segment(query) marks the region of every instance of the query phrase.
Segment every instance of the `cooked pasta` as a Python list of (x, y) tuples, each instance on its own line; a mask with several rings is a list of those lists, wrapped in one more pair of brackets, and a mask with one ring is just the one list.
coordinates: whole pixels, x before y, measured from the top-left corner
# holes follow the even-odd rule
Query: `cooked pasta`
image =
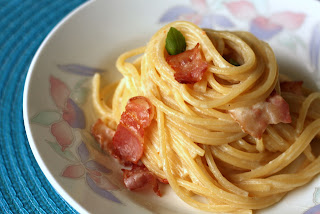
[[(121, 55), (116, 62), (117, 69), (124, 77), (114, 86), (101, 87), (101, 77), (97, 73), (93, 79), (93, 103), (100, 117), (111, 128), (115, 130), (130, 97), (143, 96), (149, 99), (155, 109), (155, 115), (144, 136), (144, 151), (141, 161), (157, 178), (166, 179), (176, 194), (188, 204), (201, 210), (216, 212), (250, 213), (254, 210), (265, 208), (281, 200), (287, 192), (305, 184), (320, 172), (320, 158), (314, 148), (320, 129), (319, 94), (303, 89), (301, 94), (281, 91), (277, 62), (274, 54), (269, 45), (248, 32), (233, 32), (202, 29), (190, 22), (178, 21), (165, 26), (155, 33), (146, 46), (129, 51)], [(178, 29), (185, 38), (187, 51), (199, 44), (202, 56), (209, 65), (201, 80), (193, 84), (181, 84), (174, 77), (175, 70), (167, 63), (166, 39), (170, 26)], [(255, 137), (245, 132), (230, 112), (236, 109), (248, 108), (264, 101), (274, 93), (280, 94), (289, 105), (292, 123), (269, 124), (261, 137)], [(238, 62), (239, 66), (229, 63), (228, 56)], [(104, 98), (113, 93), (109, 101)]]

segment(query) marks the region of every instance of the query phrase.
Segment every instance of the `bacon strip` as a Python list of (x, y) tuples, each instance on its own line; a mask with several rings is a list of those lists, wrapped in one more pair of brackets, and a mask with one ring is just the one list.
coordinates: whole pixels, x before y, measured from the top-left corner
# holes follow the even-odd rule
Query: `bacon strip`
[(153, 119), (154, 113), (154, 108), (150, 101), (146, 98), (141, 96), (130, 98), (126, 106), (125, 112), (121, 116), (120, 122), (117, 127), (115, 134), (112, 140), (113, 148), (113, 154), (118, 158), (125, 163), (129, 162), (132, 163), (137, 164), (143, 154), (144, 148), (144, 129), (148, 127)]
[(167, 63), (176, 71), (174, 75), (175, 79), (180, 83), (187, 84), (192, 84), (197, 82), (201, 80), (206, 70), (207, 70), (208, 64), (203, 58), (199, 48), (199, 42), (193, 49), (185, 51), (179, 54), (175, 55), (168, 56), (166, 59)]
[(141, 96), (130, 98), (122, 115), (116, 131), (111, 130), (100, 118), (92, 127), (91, 132), (92, 134), (99, 143), (102, 149), (109, 152), (123, 164), (132, 166), (131, 170), (122, 169), (124, 182), (125, 186), (130, 190), (139, 190), (144, 189), (151, 185), (155, 193), (161, 197), (158, 182), (168, 183), (166, 179), (159, 179), (151, 172), (139, 161), (143, 154), (144, 150), (144, 129), (150, 125), (154, 115), (154, 107), (148, 99)]
[(243, 131), (247, 133), (256, 138), (261, 138), (263, 133), (269, 124), (277, 124), (281, 122), (286, 123), (291, 123), (291, 118), (289, 110), (289, 105), (279, 94), (274, 94), (269, 96), (265, 102), (260, 102), (256, 104), (251, 107), (242, 107), (231, 110), (229, 112), (233, 118), (241, 127)]
[(140, 165), (134, 164), (131, 170), (122, 169), (123, 173), (123, 177), (125, 186), (130, 190), (133, 191), (138, 191), (147, 188), (151, 185), (153, 189), (154, 192), (159, 196), (161, 196), (157, 179), (144, 165)]
[(91, 127), (91, 133), (99, 144), (100, 144), (101, 149), (107, 152), (113, 153), (112, 152), (112, 139), (115, 133), (115, 131), (111, 129), (100, 119), (98, 119), (96, 123)]

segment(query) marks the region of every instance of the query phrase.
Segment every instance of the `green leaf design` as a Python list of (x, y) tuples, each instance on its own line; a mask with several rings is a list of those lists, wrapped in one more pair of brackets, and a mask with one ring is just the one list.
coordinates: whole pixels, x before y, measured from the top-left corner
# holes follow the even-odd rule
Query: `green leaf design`
[(102, 153), (103, 153), (105, 152), (101, 149), (99, 144), (88, 131), (81, 131), (81, 136), (84, 142), (88, 142), (92, 148), (93, 148), (98, 151)]
[(170, 55), (176, 55), (185, 51), (186, 49), (186, 43), (185, 38), (182, 33), (175, 28), (173, 27), (171, 27), (167, 35), (165, 48)]
[(68, 149), (66, 149), (63, 151), (61, 150), (61, 146), (56, 142), (52, 142), (47, 140), (47, 142), (54, 151), (62, 157), (72, 162), (78, 162), (78, 160), (76, 156)]
[(88, 95), (90, 91), (87, 87), (84, 86), (88, 84), (88, 79), (86, 78), (78, 81), (74, 86), (72, 92), (70, 96), (71, 99), (78, 104), (84, 104), (86, 102)]
[(89, 93), (89, 89), (82, 87), (78, 88), (76, 90), (72, 91), (71, 96), (70, 96), (72, 100), (73, 100), (78, 104), (83, 104), (87, 101), (86, 100)]
[(73, 90), (77, 90), (82, 87), (83, 87), (83, 85), (87, 84), (88, 79), (86, 78), (80, 80), (74, 85)]
[(235, 66), (240, 66), (240, 65), (237, 61), (232, 58), (230, 58), (229, 61), (229, 63)]
[(320, 204), (320, 188), (318, 187), (316, 187), (313, 195), (313, 202), (316, 204)]
[(48, 126), (54, 123), (55, 122), (59, 121), (61, 118), (61, 114), (59, 112), (53, 111), (42, 111), (40, 112), (31, 118), (31, 122), (34, 123), (40, 124), (41, 125)]

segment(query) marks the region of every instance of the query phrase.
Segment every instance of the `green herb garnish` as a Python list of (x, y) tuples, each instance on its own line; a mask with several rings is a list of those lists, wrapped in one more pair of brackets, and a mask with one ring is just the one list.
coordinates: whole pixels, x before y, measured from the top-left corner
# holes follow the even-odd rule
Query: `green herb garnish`
[(186, 43), (185, 38), (180, 31), (173, 27), (172, 26), (167, 34), (166, 43), (165, 47), (167, 51), (170, 55), (176, 55), (185, 51), (186, 49)]
[(229, 61), (229, 63), (235, 66), (240, 66), (240, 64), (232, 58), (230, 58)]

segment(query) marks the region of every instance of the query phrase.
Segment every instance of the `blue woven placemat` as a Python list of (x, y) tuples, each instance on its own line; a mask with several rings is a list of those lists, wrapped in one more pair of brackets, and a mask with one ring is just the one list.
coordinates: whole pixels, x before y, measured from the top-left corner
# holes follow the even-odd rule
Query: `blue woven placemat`
[(29, 146), (24, 127), (22, 110), (24, 81), (31, 61), (40, 44), (56, 24), (71, 11), (86, 0), (0, 0), (0, 112), (0, 213), (77, 213), (74, 209), (58, 195), (54, 189), (47, 180), (38, 165)]

